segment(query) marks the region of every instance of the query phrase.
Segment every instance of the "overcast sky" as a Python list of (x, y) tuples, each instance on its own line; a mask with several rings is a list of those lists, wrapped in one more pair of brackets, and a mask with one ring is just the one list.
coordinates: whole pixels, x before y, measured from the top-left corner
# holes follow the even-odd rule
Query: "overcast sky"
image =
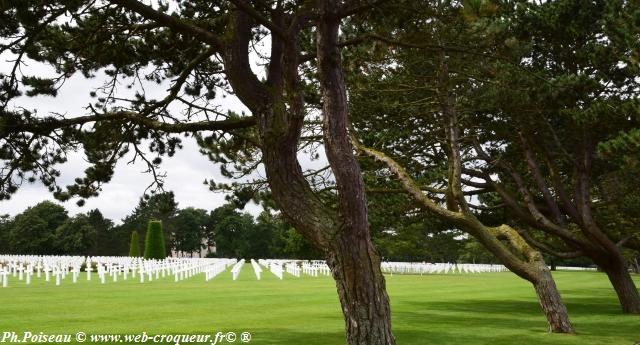
[[(183, 138), (184, 150), (179, 150), (173, 158), (165, 157), (162, 166), (162, 171), (166, 171), (165, 190), (172, 190), (180, 207), (191, 206), (211, 210), (225, 203), (224, 194), (211, 192), (202, 181), (213, 178), (218, 182), (226, 181), (220, 174), (219, 168), (198, 152), (198, 146), (193, 138)], [(76, 206), (76, 198), (62, 204), (73, 214), (85, 212), (94, 208), (100, 209), (106, 217), (118, 222), (136, 206), (145, 189), (152, 181), (152, 177), (145, 173), (146, 165), (141, 162), (134, 164), (126, 164), (133, 156), (129, 156), (119, 161), (112, 181), (104, 186), (100, 196), (89, 199), (83, 207)], [(21, 97), (13, 103), (28, 109), (38, 109), (39, 115), (45, 115), (51, 112), (65, 113), (72, 117), (86, 114), (85, 106), (90, 102), (89, 91), (102, 83), (100, 78), (86, 79), (79, 74), (67, 81), (60, 91), (57, 97)], [(49, 192), (40, 182), (32, 184), (24, 184), (10, 201), (0, 201), (0, 214), (14, 215), (43, 200), (54, 200)], [(84, 169), (88, 166), (84, 160), (84, 154), (80, 151), (69, 156), (69, 162), (60, 166), (62, 174), (58, 184), (65, 187), (77, 177), (82, 177)], [(227, 97), (218, 101), (226, 108), (236, 111), (247, 110), (235, 97)], [(170, 84), (162, 85), (145, 86), (148, 95), (160, 99)], [(42, 75), (46, 75), (52, 72), (47, 68), (33, 62), (24, 68), (27, 75), (36, 72)], [(0, 56), (0, 72), (7, 74), (12, 65), (6, 61), (11, 57)], [(250, 203), (245, 209), (255, 215), (260, 212), (260, 206)]]

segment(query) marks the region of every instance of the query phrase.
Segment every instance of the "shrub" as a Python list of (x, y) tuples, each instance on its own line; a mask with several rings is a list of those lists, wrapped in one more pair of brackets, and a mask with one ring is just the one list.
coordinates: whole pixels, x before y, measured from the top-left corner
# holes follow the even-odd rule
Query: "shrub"
[(129, 254), (130, 257), (140, 257), (140, 245), (138, 232), (134, 230), (131, 234), (131, 236)]
[(164, 237), (162, 226), (162, 222), (158, 220), (151, 220), (149, 222), (147, 231), (145, 239), (144, 259), (164, 259), (166, 256), (165, 248)]

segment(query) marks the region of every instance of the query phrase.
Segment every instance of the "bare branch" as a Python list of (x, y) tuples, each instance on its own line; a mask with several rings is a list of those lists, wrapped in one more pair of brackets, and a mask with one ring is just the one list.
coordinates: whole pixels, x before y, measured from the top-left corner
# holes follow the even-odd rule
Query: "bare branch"
[(119, 111), (119, 112), (82, 116), (73, 118), (61, 119), (51, 117), (31, 122), (12, 124), (6, 124), (4, 131), (9, 133), (22, 131), (37, 134), (48, 133), (58, 129), (94, 122), (107, 121), (121, 121), (128, 122), (160, 131), (171, 133), (194, 132), (208, 130), (214, 131), (219, 130), (226, 131), (230, 130), (250, 127), (256, 124), (255, 118), (251, 117), (247, 117), (217, 121), (207, 121), (176, 123), (168, 123), (141, 116), (136, 113), (127, 111)]

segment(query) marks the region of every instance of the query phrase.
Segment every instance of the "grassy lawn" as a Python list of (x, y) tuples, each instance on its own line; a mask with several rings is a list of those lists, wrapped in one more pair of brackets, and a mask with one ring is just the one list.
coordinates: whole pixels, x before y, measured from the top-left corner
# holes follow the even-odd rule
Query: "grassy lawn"
[[(252, 344), (330, 345), (343, 344), (343, 322), (332, 278), (295, 277), (287, 275), (282, 282), (266, 270), (261, 281), (256, 280), (250, 265), (245, 265), (239, 279), (233, 282), (228, 271), (206, 283), (202, 275), (177, 283), (168, 278), (142, 284), (135, 280), (99, 283), (96, 276), (88, 283), (84, 277), (73, 285), (68, 277), (59, 287), (36, 278), (29, 287), (14, 279), (10, 280), (10, 287), (0, 290), (0, 335), (6, 331), (58, 334), (74, 334), (80, 330), (89, 334), (137, 334), (144, 331), (150, 334), (214, 334), (219, 331), (252, 332)], [(625, 316), (621, 314), (615, 295), (603, 274), (592, 272), (559, 272), (554, 274), (568, 307), (578, 335), (558, 335), (546, 333), (545, 319), (538, 306), (532, 287), (511, 273), (489, 273), (470, 275), (387, 276), (387, 285), (392, 304), (393, 325), (398, 344), (616, 344), (631, 345), (640, 341), (640, 316)]]

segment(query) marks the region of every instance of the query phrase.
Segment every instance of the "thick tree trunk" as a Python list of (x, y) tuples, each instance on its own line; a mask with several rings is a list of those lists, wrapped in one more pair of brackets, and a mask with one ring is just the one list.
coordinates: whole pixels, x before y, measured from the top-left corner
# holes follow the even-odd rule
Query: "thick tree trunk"
[(341, 0), (318, 0), (317, 50), (318, 72), (322, 94), (323, 106), (323, 126), (325, 151), (336, 181), (338, 195), (339, 225), (334, 237), (329, 240), (327, 255), (328, 263), (332, 268), (345, 318), (348, 345), (394, 345), (395, 341), (392, 334), (389, 301), (386, 291), (379, 258), (374, 249), (370, 239), (367, 204), (364, 183), (347, 128), (348, 124), (348, 112), (346, 86), (342, 68), (341, 52), (339, 46), (339, 29), (341, 18), (338, 12), (342, 9), (344, 4)]
[[(326, 206), (311, 189), (298, 162), (297, 156), (306, 110), (304, 106), (304, 87), (299, 81), (297, 34), (305, 22), (296, 16), (293, 23), (279, 26), (289, 27), (291, 37), (283, 39), (277, 35), (272, 36), (271, 59), (265, 85), (251, 72), (248, 56), (248, 44), (251, 36), (252, 20), (245, 12), (236, 11), (234, 30), (230, 34), (234, 39), (227, 47), (224, 56), (230, 82), (237, 95), (256, 117), (260, 136), (262, 158), (273, 197), (288, 221), (325, 255), (334, 275), (346, 323), (348, 345), (382, 345), (395, 344), (391, 331), (389, 304), (379, 259), (373, 248), (369, 234), (366, 199), (362, 175), (355, 159), (346, 128), (347, 122), (346, 90), (337, 38), (340, 19), (334, 13), (319, 19), (318, 56), (324, 105), (323, 109), (325, 149), (336, 180), (339, 202), (338, 211)], [(336, 11), (342, 6), (338, 0), (331, 4), (325, 1), (318, 1), (321, 12)]]
[(331, 269), (335, 280), (342, 309), (344, 315), (347, 341), (348, 345), (391, 345), (396, 343), (391, 331), (389, 300), (385, 288), (385, 280), (381, 271), (379, 258), (372, 246), (369, 236), (353, 236), (351, 232), (345, 231), (332, 242), (333, 248), (328, 255), (327, 262)]
[[(504, 225), (493, 229), (493, 236), (488, 236), (484, 234), (476, 237), (508, 268), (513, 272), (533, 285), (537, 295), (539, 303), (544, 313), (547, 320), (549, 332), (558, 333), (576, 333), (570, 321), (567, 309), (561, 297), (548, 266), (547, 266), (541, 253), (530, 246), (515, 230), (508, 226)], [(496, 239), (501, 237), (506, 239), (510, 246), (513, 250), (520, 253), (526, 260), (522, 260), (519, 256), (514, 256)]]
[[(288, 145), (276, 145), (263, 149), (264, 161), (273, 195), (288, 220), (299, 230), (318, 248), (324, 252), (335, 281), (345, 321), (347, 345), (389, 345), (396, 344), (391, 332), (391, 320), (388, 295), (385, 290), (385, 282), (380, 265), (380, 260), (373, 247), (367, 228), (344, 227), (347, 223), (342, 216), (322, 208), (305, 181), (295, 155), (296, 151)], [(287, 136), (279, 136), (278, 140), (286, 140)]]
[(616, 293), (622, 308), (624, 314), (640, 314), (640, 295), (636, 286), (623, 260), (612, 260), (606, 265), (600, 265), (607, 275)]
[(543, 263), (538, 264), (539, 270), (532, 282), (534, 286), (540, 304), (548, 322), (549, 332), (560, 333), (573, 333), (575, 332), (569, 319), (567, 309), (562, 300), (554, 280), (548, 267)]

